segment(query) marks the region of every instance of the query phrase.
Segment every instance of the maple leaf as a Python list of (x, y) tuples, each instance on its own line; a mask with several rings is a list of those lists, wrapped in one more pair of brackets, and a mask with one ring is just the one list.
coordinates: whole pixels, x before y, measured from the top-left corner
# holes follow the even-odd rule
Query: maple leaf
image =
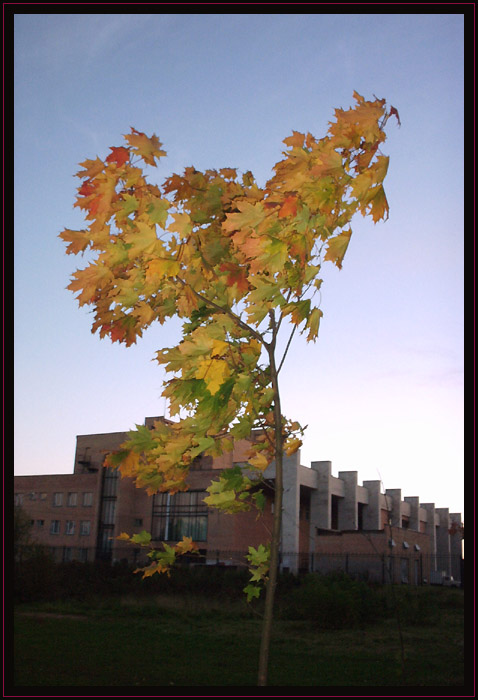
[(200, 362), (195, 373), (196, 378), (205, 380), (208, 391), (213, 395), (217, 393), (224, 382), (230, 375), (229, 365), (225, 360), (219, 359), (211, 359)]
[(224, 272), (225, 271), (229, 272), (227, 279), (227, 284), (231, 286), (236, 284), (239, 291), (246, 292), (251, 288), (247, 276), (247, 271), (245, 268), (233, 263), (222, 263), (219, 269)]
[(129, 159), (130, 155), (129, 150), (124, 147), (110, 147), (111, 153), (106, 158), (105, 162), (110, 163), (115, 163), (120, 167), (126, 163)]
[(66, 229), (61, 233), (60, 232), (59, 237), (69, 244), (66, 249), (66, 254), (76, 254), (85, 250), (90, 242), (89, 237), (86, 230), (77, 231)]
[(75, 176), (82, 178), (93, 178), (97, 175), (104, 170), (105, 165), (104, 162), (97, 157), (95, 160), (88, 159), (79, 164), (85, 169), (83, 171), (79, 171)]
[(162, 226), (166, 222), (170, 205), (170, 202), (165, 199), (157, 198), (156, 196), (150, 204), (147, 209), (148, 216), (151, 222), (159, 224)]
[(124, 137), (131, 147), (133, 151), (143, 159), (149, 165), (155, 165), (155, 158), (159, 159), (161, 157), (166, 155), (165, 151), (161, 149), (162, 144), (154, 133), (150, 138), (143, 133), (138, 131), (131, 126), (131, 134), (125, 135)]
[(351, 238), (352, 232), (353, 231), (350, 230), (344, 231), (328, 241), (327, 251), (324, 257), (324, 260), (329, 260), (335, 263), (338, 268), (341, 269), (343, 259)]
[(95, 193), (96, 188), (94, 184), (89, 180), (87, 180), (80, 186), (82, 187), (78, 188), (78, 192), (81, 196), (85, 196), (85, 197)]
[(194, 543), (191, 537), (183, 536), (182, 541), (178, 542), (175, 547), (176, 553), (180, 554), (184, 554), (190, 552), (197, 551), (198, 547), (196, 543)]
[(278, 215), (279, 218), (285, 218), (289, 216), (295, 217), (297, 212), (297, 196), (288, 196), (285, 200), (280, 209)]
[(305, 135), (297, 131), (293, 131), (293, 135), (284, 139), (283, 141), (287, 146), (301, 148), (304, 143)]
[(262, 202), (258, 202), (253, 204), (249, 202), (246, 201), (242, 202), (237, 202), (237, 208), (239, 209), (239, 213), (226, 214), (226, 220), (222, 225), (223, 230), (227, 233), (231, 233), (243, 229), (252, 230), (258, 226), (264, 219), (266, 215)]

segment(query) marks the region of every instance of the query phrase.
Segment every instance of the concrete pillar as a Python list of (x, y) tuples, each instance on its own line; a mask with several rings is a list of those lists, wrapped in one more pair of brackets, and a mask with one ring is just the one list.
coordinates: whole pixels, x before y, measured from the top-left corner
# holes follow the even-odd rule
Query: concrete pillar
[(300, 489), (299, 476), (300, 454), (299, 451), (289, 457), (284, 454), (283, 461), (283, 484), (284, 488), (283, 497), (282, 528), (281, 548), (282, 558), (282, 568), (287, 568), (294, 573), (298, 572), (300, 502)]
[[(451, 554), (452, 574), (455, 579), (461, 581), (462, 576), (461, 567), (461, 560), (463, 556), (463, 542), (461, 534), (457, 532), (456, 534), (450, 535), (450, 548)], [(462, 525), (461, 513), (450, 513), (450, 524), (455, 523)]]
[(316, 535), (315, 528), (330, 529), (331, 525), (331, 499), (330, 484), (332, 465), (332, 461), (317, 461), (311, 463), (311, 468), (317, 472), (317, 488), (311, 491), (310, 510), (310, 533), (311, 539), (315, 542)]
[[(436, 563), (437, 544), (436, 539), (435, 516), (435, 503), (421, 503), (419, 506), (427, 512), (427, 519), (425, 531), (430, 540), (430, 571), (436, 571), (437, 561)], [(424, 571), (424, 576), (428, 578), (427, 574)]]
[(450, 525), (449, 508), (437, 508), (436, 511), (439, 517), (439, 524), (437, 530), (437, 538), (436, 542), (437, 552), (437, 568), (440, 570), (445, 570), (449, 576), (451, 573), (451, 562), (450, 539), (449, 531)]
[(339, 513), (339, 523), (338, 521), (339, 530), (358, 530), (358, 506), (357, 495), (358, 471), (343, 471), (338, 474), (339, 478), (344, 482), (344, 497), (340, 504)]
[(381, 488), (381, 484), (380, 480), (368, 480), (363, 482), (363, 487), (368, 490), (368, 505), (364, 508), (363, 521), (363, 526), (364, 530), (381, 530), (381, 507), (380, 502)]
[(394, 527), (402, 527), (401, 489), (386, 489), (385, 496), (386, 494), (387, 507), (390, 512), (391, 510), (391, 525)]
[(405, 497), (404, 501), (410, 504), (410, 510), (409, 529), (419, 532), (420, 528), (419, 513), (419, 497)]

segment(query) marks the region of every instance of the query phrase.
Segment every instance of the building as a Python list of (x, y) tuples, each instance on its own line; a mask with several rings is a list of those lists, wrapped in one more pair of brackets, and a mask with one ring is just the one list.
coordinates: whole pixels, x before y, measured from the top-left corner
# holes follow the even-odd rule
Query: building
[[(145, 530), (152, 533), (153, 543), (176, 542), (186, 534), (199, 545), (200, 560), (209, 564), (244, 565), (248, 548), (268, 541), (273, 519), (273, 488), (276, 467), (273, 462), (264, 472), (266, 503), (262, 518), (253, 510), (230, 515), (207, 507), (203, 500), (210, 482), (224, 469), (245, 462), (245, 440), (236, 443), (233, 451), (216, 458), (201, 456), (195, 459), (188, 477), (189, 490), (173, 495), (162, 493), (150, 496), (129, 478), (121, 478), (118, 471), (102, 467), (106, 453), (118, 448), (128, 435), (124, 432), (78, 436), (73, 474), (22, 476), (14, 477), (15, 501), (30, 515), (35, 539), (51, 548), (61, 560), (77, 559), (85, 561), (95, 559), (141, 561), (145, 553), (115, 539), (122, 531), (131, 534)], [(460, 581), (461, 537), (448, 533), (452, 522), (461, 523), (461, 514), (420, 502), (417, 496), (402, 498), (401, 489), (388, 489), (382, 494), (380, 481), (366, 481), (359, 486), (357, 471), (344, 471), (333, 477), (331, 461), (313, 462), (310, 468), (300, 464), (300, 451), (289, 457), (284, 456), (284, 494), (281, 551), (281, 568), (293, 572), (343, 570), (370, 580), (418, 583), (429, 582), (431, 571), (444, 571)], [(145, 425), (151, 427), (158, 418), (145, 418)]]

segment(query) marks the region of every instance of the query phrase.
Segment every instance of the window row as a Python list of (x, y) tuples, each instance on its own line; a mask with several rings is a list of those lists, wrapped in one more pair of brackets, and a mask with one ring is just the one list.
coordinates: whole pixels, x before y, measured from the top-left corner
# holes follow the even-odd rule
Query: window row
[[(88, 521), (79, 521), (79, 532), (80, 536), (86, 536), (90, 535), (91, 531), (91, 521), (87, 520)], [(75, 535), (76, 525), (75, 521), (71, 520), (65, 520), (64, 534), (69, 535)], [(61, 520), (52, 520), (50, 524), (50, 534), (61, 534)], [(43, 527), (44, 521), (37, 521), (37, 523), (43, 523), (39, 527)]]
[[(80, 494), (77, 492), (67, 492), (65, 504), (73, 507), (77, 506), (80, 501), (83, 506), (93, 506), (93, 492), (83, 492)], [(31, 492), (27, 493), (15, 493), (14, 498), (15, 505), (21, 506), (26, 501), (33, 501), (37, 500), (44, 501), (48, 499), (48, 494), (44, 492)], [(52, 502), (53, 506), (62, 506), (64, 502), (64, 493), (60, 492), (55, 492), (52, 496)]]

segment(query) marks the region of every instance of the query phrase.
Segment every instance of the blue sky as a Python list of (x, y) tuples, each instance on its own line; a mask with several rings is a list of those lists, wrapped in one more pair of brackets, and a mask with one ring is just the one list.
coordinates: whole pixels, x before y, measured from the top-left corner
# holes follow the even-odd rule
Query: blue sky
[(359, 481), (381, 478), (385, 488), (402, 488), (402, 497), (411, 496), (463, 513), (463, 261), (464, 245), (463, 188), (464, 120), (463, 91), (464, 17), (459, 14), (150, 14), (20, 14), (15, 16), (15, 136), (14, 192), (15, 226), (15, 474), (72, 472), (76, 435), (127, 430), (168, 408), (161, 397), (163, 370), (151, 360), (157, 349), (173, 344), (180, 337), (178, 324), (150, 328), (132, 349), (91, 334), (92, 316), (66, 288), (73, 270), (82, 267), (81, 256), (67, 256), (58, 234), (65, 228), (83, 228), (81, 212), (73, 207), (76, 195), (78, 163), (88, 158), (105, 157), (131, 128), (158, 135), (169, 155), (150, 176), (156, 182), (193, 164), (197, 169), (229, 167), (252, 171), (261, 185), (270, 177), (273, 165), (281, 158), (282, 140), (296, 130), (323, 137), (335, 108), (352, 106), (354, 89), (367, 99), (384, 98), (399, 110), (402, 127), (390, 120), (383, 152), (391, 157), (385, 186), (390, 206), (390, 220), (377, 224), (361, 217), (353, 223), (354, 233), (341, 271), (324, 266), (321, 331), (316, 345), (297, 338), (281, 374), (283, 410), (287, 416), (308, 425), (301, 456), (302, 464), (331, 459), (334, 476), (341, 470), (357, 470)]

